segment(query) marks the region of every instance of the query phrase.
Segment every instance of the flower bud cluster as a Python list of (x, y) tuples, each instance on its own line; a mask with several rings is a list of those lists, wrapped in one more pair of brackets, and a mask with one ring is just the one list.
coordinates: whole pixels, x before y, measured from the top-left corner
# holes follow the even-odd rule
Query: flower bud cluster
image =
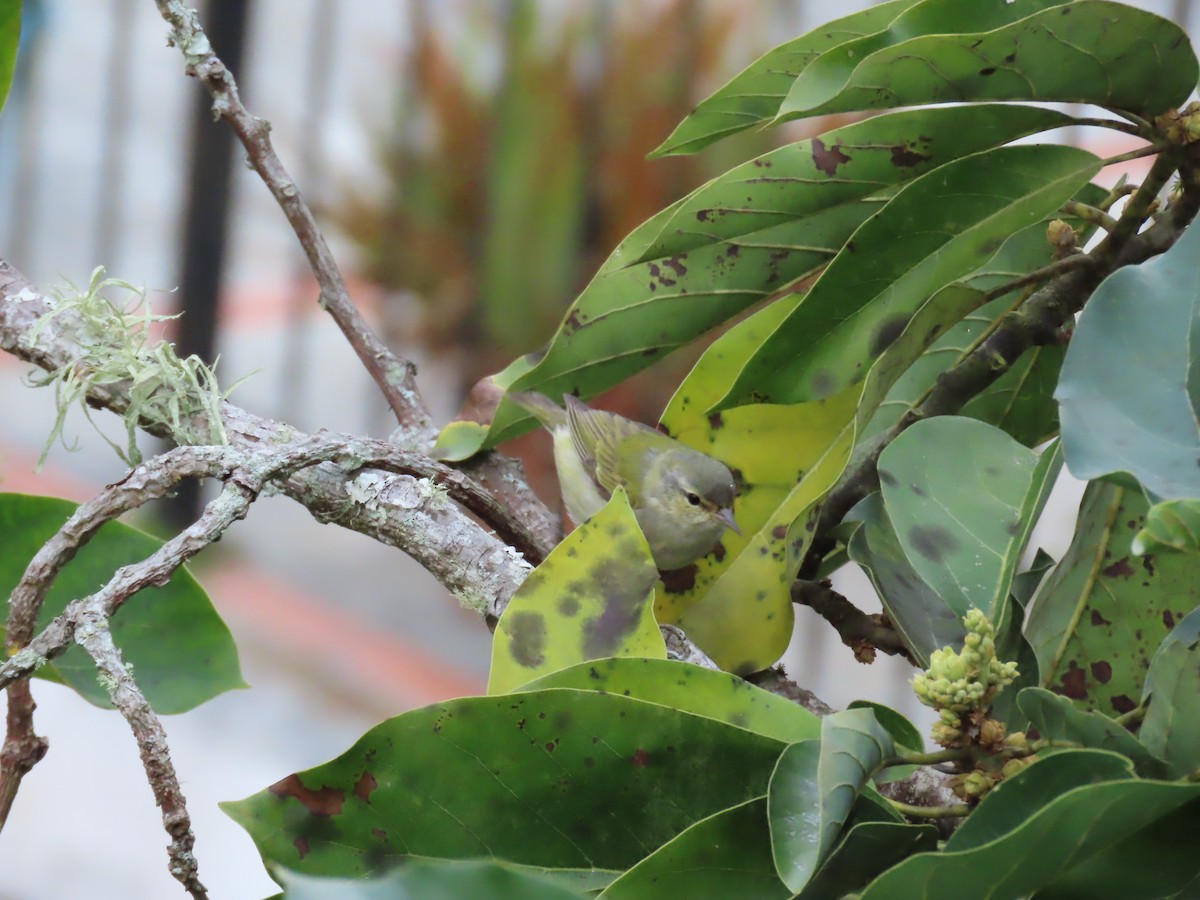
[(951, 728), (958, 727), (959, 716), (988, 706), (997, 692), (1013, 682), (1019, 673), (1014, 662), (1000, 662), (996, 657), (993, 626), (981, 610), (972, 608), (964, 618), (967, 634), (961, 652), (948, 647), (933, 652), (928, 670), (913, 677), (913, 688), (920, 702), (943, 713), (939, 724)]

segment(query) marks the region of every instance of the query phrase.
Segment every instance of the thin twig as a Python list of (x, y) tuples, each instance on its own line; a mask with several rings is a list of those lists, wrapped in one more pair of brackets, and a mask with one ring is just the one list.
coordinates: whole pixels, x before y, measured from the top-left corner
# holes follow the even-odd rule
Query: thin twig
[(1078, 117), (1073, 119), (1073, 124), (1079, 126), (1098, 127), (1107, 128), (1140, 137), (1147, 137), (1148, 122), (1142, 126), (1132, 122), (1115, 119), (1109, 119), (1093, 117)]
[[(164, 495), (182, 479), (205, 476), (222, 477), (232, 471), (227, 447), (180, 448), (152, 460), (77, 509), (54, 537), (44, 544), (28, 565), (22, 578), (10, 596), (6, 633), (7, 655), (13, 655), (27, 646), (32, 639), (43, 601), (56, 576), (103, 524), (138, 506)], [(49, 743), (34, 732), (33, 714), (36, 707), (28, 681), (20, 679), (7, 687), (6, 741), (0, 751), (0, 832), (4, 827), (23, 778), (44, 757)]]
[(207, 890), (199, 880), (197, 861), (193, 851), (195, 840), (187, 807), (171, 758), (163, 726), (139, 688), (113, 640), (106, 618), (90, 609), (77, 626), (75, 640), (93, 659), (114, 705), (126, 720), (136, 740), (147, 778), (161, 812), (164, 827), (170, 837), (168, 846), (169, 870), (193, 898), (208, 898)]
[(1059, 259), (988, 291), (984, 294), (983, 301), (985, 303), (1006, 295), (1016, 290), (1048, 281), (1073, 269), (1096, 264), (1087, 254), (1075, 254)]
[(1116, 226), (1116, 220), (1104, 210), (1075, 200), (1069, 200), (1061, 208), (1064, 213), (1075, 217), (1098, 226), (1106, 231), (1112, 231)]
[(321, 305), (331, 314), (374, 381), (379, 387), (401, 426), (426, 438), (432, 436), (432, 422), (415, 385), (415, 365), (394, 355), (378, 338), (352, 302), (342, 274), (315, 219), (298, 188), (271, 145), (269, 123), (249, 113), (240, 99), (235, 79), (214, 52), (198, 20), (197, 12), (177, 0), (155, 0), (160, 13), (172, 29), (171, 39), (184, 55), (187, 74), (199, 79), (213, 97), (213, 114), (228, 121), (247, 152), (249, 163), (270, 190), (283, 211), (302, 246), (321, 291)]
[(1102, 168), (1123, 162), (1130, 161), (1162, 153), (1171, 148), (1171, 144), (1164, 142), (1157, 142), (1144, 147), (1102, 159), (1101, 164)]
[(965, 804), (957, 804), (936, 807), (932, 806), (922, 806), (909, 804), (888, 798), (884, 799), (898, 812), (910, 818), (939, 819), (954, 818), (961, 818), (967, 816), (971, 811), (971, 807)]

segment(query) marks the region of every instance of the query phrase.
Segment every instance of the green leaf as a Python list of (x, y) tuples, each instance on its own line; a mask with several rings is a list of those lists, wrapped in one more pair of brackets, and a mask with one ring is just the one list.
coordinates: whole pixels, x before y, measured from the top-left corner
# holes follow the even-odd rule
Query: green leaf
[[(772, 663), (790, 638), (792, 611), (790, 586), (812, 536), (813, 505), (839, 477), (854, 436), (873, 412), (894, 381), (946, 326), (981, 301), (979, 291), (952, 284), (924, 303), (870, 367), (864, 380), (829, 400), (789, 406), (758, 404), (705, 416), (705, 411), (739, 368), (736, 361), (754, 353), (767, 326), (779, 320), (776, 304), (745, 320), (712, 345), (674, 395), (662, 420), (669, 431), (730, 464), (742, 483), (736, 511), (748, 538), (726, 537), (720, 552), (701, 560), (688, 576), (668, 583), (655, 608), (661, 621), (677, 621), (717, 662), (745, 673)], [(752, 614), (746, 614), (742, 585), (757, 584)]]
[(1164, 816), (1127, 838), (1112, 845), (1071, 870), (1037, 893), (1037, 900), (1078, 900), (1082, 898), (1118, 897), (1122, 900), (1159, 900), (1196, 896), (1196, 880), (1200, 873), (1200, 858), (1195, 851), (1194, 836), (1200, 828), (1200, 802), (1193, 801)]
[(913, 825), (894, 822), (862, 822), (849, 828), (845, 836), (805, 887), (796, 895), (799, 900), (821, 900), (846, 897), (861, 889), (876, 876), (916, 853), (929, 852), (937, 849), (938, 831), (934, 825)]
[(849, 542), (849, 556), (867, 572), (890, 620), (920, 663), (927, 667), (931, 652), (942, 647), (960, 645), (965, 633), (961, 619), (920, 576), (905, 555), (888, 515), (880, 492), (873, 492), (857, 504), (846, 517), (846, 521), (862, 523)]
[(897, 15), (914, 4), (918, 0), (892, 0), (826, 23), (820, 28), (778, 46), (756, 61), (708, 98), (701, 102), (649, 156), (655, 158), (671, 155), (694, 153), (727, 136), (769, 121), (774, 118), (795, 77), (813, 60), (825, 51), (845, 41), (874, 32), (887, 24)]
[(368, 879), (318, 878), (283, 869), (275, 869), (274, 876), (284, 887), (283, 900), (460, 900), (468, 897), (474, 900), (507, 900), (518, 897), (522, 900), (570, 900), (586, 897), (584, 893), (571, 890), (543, 878), (492, 862), (480, 861), (445, 863), (415, 860), (381, 877)]
[[(752, 249), (768, 234), (806, 236), (796, 226), (822, 213), (842, 207), (854, 208), (857, 201), (868, 198), (872, 214), (886, 201), (883, 194), (946, 163), (1032, 134), (1071, 125), (1071, 118), (1045, 108), (1023, 106), (980, 105), (901, 111), (834, 128), (813, 138), (784, 146), (729, 170), (655, 216), (633, 231), (606, 261), (603, 271), (664, 259), (721, 241), (744, 238), (740, 250)], [(772, 248), (771, 269), (785, 256), (778, 251), (803, 249), (783, 243)], [(777, 226), (792, 223), (792, 232), (777, 231)], [(856, 226), (867, 216), (855, 215)]]
[[(496, 390), (535, 390), (554, 397), (571, 391), (590, 398), (808, 274), (832, 259), (853, 232), (886, 201), (880, 192), (956, 158), (1071, 122), (1058, 112), (1030, 107), (961, 108), (898, 113), (839, 128), (812, 140), (786, 146), (725, 173), (639, 226), (621, 243), (572, 306), (548, 348), (519, 358), (489, 381)], [(439, 454), (454, 459), (515, 436), (533, 424), (525, 410), (502, 400), (487, 431), (463, 427), (439, 440)]]
[(663, 897), (685, 897), (691, 900), (724, 900), (731, 897), (759, 900), (790, 897), (790, 893), (776, 874), (770, 847), (766, 799), (760, 797), (701, 820), (653, 852), (610, 885), (600, 896), (606, 900), (656, 900)]
[(849, 704), (848, 709), (868, 709), (874, 714), (877, 721), (890, 735), (898, 752), (924, 753), (924, 740), (921, 733), (909, 719), (899, 712), (885, 705), (866, 700), (855, 700)]
[[(905, 185), (882, 210), (862, 225), (821, 275), (802, 304), (784, 319), (737, 375), (737, 381), (718, 406), (724, 408), (752, 398), (761, 401), (794, 403), (835, 394), (863, 378), (867, 364), (884, 350), (932, 294), (985, 266), (1012, 233), (1042, 220), (1069, 198), (1098, 171), (1099, 160), (1090, 153), (1062, 146), (1024, 145), (987, 150), (949, 163)], [(986, 194), (977, 190), (979, 184), (989, 185)]]
[(4, 105), (10, 89), (16, 64), (21, 27), (22, 3), (18, 0), (0, 0), (0, 107)]
[[(715, 552), (662, 582), (654, 608), (659, 621), (679, 625), (698, 646), (725, 670), (745, 675), (774, 664), (791, 640), (794, 612), (789, 590), (812, 532), (807, 528), (815, 503), (833, 486), (848, 460), (853, 440), (853, 418), (859, 394), (854, 393), (799, 407), (748, 406), (722, 415), (719, 428), (709, 431), (722, 442), (703, 447), (735, 469), (742, 482), (735, 510), (745, 536), (728, 533)], [(781, 438), (791, 438), (786, 459), (777, 454)]]
[(1013, 682), (1002, 689), (994, 698), (991, 713), (992, 717), (1004, 723), (1009, 733), (1025, 730), (1028, 724), (1025, 714), (1019, 709), (1017, 702), (1020, 691), (1027, 687), (1035, 687), (1041, 683), (1037, 657), (1023, 632), (1026, 609), (1013, 599), (1010, 592), (1009, 601), (1003, 604), (1003, 611), (996, 623), (995, 645), (997, 658), (1005, 662), (1015, 662), (1017, 666), (1017, 675)]
[[(885, 705), (865, 700), (857, 700), (849, 703), (848, 709), (869, 709), (891, 737), (894, 743), (896, 753), (924, 753), (924, 740), (920, 732), (912, 722), (899, 712)], [(920, 767), (915, 765), (901, 765), (887, 768), (876, 773), (872, 778), (877, 785), (906, 778)]]
[(1024, 631), (1038, 657), (1043, 686), (1072, 699), (1082, 708), (1118, 716), (1135, 708), (1141, 695), (1146, 663), (1175, 622), (1200, 603), (1200, 588), (1192, 558), (1171, 552), (1140, 557), (1131, 556), (1130, 544), (1145, 518), (1147, 506), (1141, 492), (1101, 482), (1092, 482), (1084, 495), (1072, 544), (1058, 566), (1038, 590)]
[(1197, 81), (1198, 63), (1185, 33), (1169, 20), (1122, 4), (1089, 0), (1061, 5), (1039, 0), (966, 6), (953, 0), (933, 0), (915, 7), (895, 21), (887, 32), (841, 44), (810, 64), (796, 80), (779, 110), (779, 120), (835, 113), (935, 103), (993, 100), (1027, 100), (1077, 102), (1153, 115), (1184, 103)]
[(1179, 499), (1156, 504), (1148, 511), (1144, 527), (1135, 535), (1132, 545), (1133, 554), (1142, 555), (1158, 551), (1178, 551), (1194, 555), (1200, 554), (1200, 499)]
[(978, 849), (1022, 828), (1034, 814), (1068, 792), (1079, 787), (1133, 778), (1131, 762), (1115, 753), (1087, 749), (1067, 749), (1045, 754), (1015, 775), (1003, 781), (989, 794), (946, 842), (945, 849), (951, 853)]
[(734, 675), (675, 661), (644, 658), (613, 658), (583, 663), (541, 678), (521, 689), (571, 688), (597, 691), (630, 697), (713, 719), (787, 743), (819, 737), (820, 719), (796, 703), (761, 689)]
[(987, 31), (1003, 27), (1050, 6), (1058, 5), (1065, 0), (1018, 0), (1001, 4), (973, 4), (969, 6), (949, 0), (928, 0), (912, 7), (893, 19), (887, 28), (840, 43), (824, 53), (794, 80), (787, 97), (779, 105), (779, 120), (804, 116), (803, 105), (811, 100), (825, 101), (835, 97), (847, 87), (859, 65), (876, 53), (888, 50), (915, 38), (931, 34), (948, 35), (966, 31)]
[(1077, 742), (1090, 748), (1112, 751), (1130, 759), (1144, 777), (1161, 777), (1164, 773), (1163, 763), (1149, 752), (1145, 746), (1126, 729), (1109, 718), (1097, 712), (1087, 712), (1077, 709), (1069, 699), (1040, 688), (1030, 687), (1020, 691), (1016, 703), (1044, 739)]
[(654, 586), (659, 576), (648, 547), (623, 489), (619, 487), (603, 509), (568, 535), (518, 588), (496, 627), (488, 689), (489, 694), (505, 693), (540, 676), (588, 660), (617, 656), (666, 658), (665, 645), (653, 611)]
[(1166, 761), (1171, 777), (1189, 776), (1200, 769), (1200, 648), (1200, 608), (1191, 612), (1171, 631), (1151, 660), (1146, 687), (1150, 705), (1140, 730), (1140, 738), (1150, 752)]
[[(1031, 348), (1023, 354), (1007, 372), (968, 402), (958, 414), (993, 424), (1027, 446), (1034, 448), (1058, 432), (1058, 406), (1052, 397), (1066, 349), (1058, 344)], [(897, 380), (863, 432), (860, 442), (890, 428), (923, 399), (941, 374), (977, 347), (1014, 306), (1014, 291), (971, 311), (941, 336)], [(991, 292), (1054, 261), (1054, 249), (1046, 239), (1046, 227), (1055, 217), (1066, 220), (1079, 232), (1081, 244), (1096, 230), (1094, 225), (1054, 212), (1042, 221), (1026, 227), (1006, 239), (998, 252), (980, 269), (966, 277), (961, 283), (980, 292)], [(1107, 196), (1105, 190), (1089, 182), (1077, 192), (1074, 199), (1095, 207)]]
[(784, 744), (744, 730), (625, 697), (586, 691), (556, 689), (492, 697), (466, 698), (409, 712), (374, 727), (340, 758), (285, 779), (248, 799), (221, 805), (252, 837), (266, 861), (309, 873), (353, 877), (377, 873), (413, 856), (452, 859), (491, 858), (545, 868), (626, 869), (697, 821), (766, 792), (771, 770)]
[[(246, 687), (241, 675), (236, 648), (229, 630), (196, 580), (186, 569), (179, 570), (165, 587), (144, 590), (129, 600), (112, 619), (112, 633), (125, 661), (133, 668), (136, 680), (153, 708), (163, 715), (187, 711), (226, 691)], [(123, 523), (106, 523), (61, 572), (50, 590), (37, 620), (39, 630), (61, 613), (69, 602), (90, 595), (110, 580), (118, 568), (142, 561), (160, 548), (163, 542)], [(77, 504), (53, 498), (0, 492), (0, 596), (5, 598), (3, 618), (7, 617), (7, 599), (20, 580), (28, 563), (77, 508)], [(94, 663), (81, 648), (74, 648), (38, 671), (39, 676), (64, 683), (97, 706), (112, 707), (106, 689), (99, 683)]]
[[(1059, 790), (1095, 772), (1099, 760), (1089, 761), (1084, 755), (1109, 756), (1122, 765), (1126, 762), (1115, 755), (1083, 750), (1053, 754), (1023, 771), (994, 790), (947, 843), (944, 852), (917, 854), (882, 874), (861, 895), (862, 900), (908, 900), (953, 897), (957, 900), (1025, 896), (1056, 881), (1065, 873), (1105, 852), (1111, 847), (1200, 797), (1200, 785), (1143, 781), (1126, 777)], [(1059, 785), (1048, 791), (1043, 767), (1060, 760), (1063, 768), (1051, 771)], [(968, 833), (972, 841), (959, 836), (978, 819), (981, 823)], [(1003, 812), (988, 812), (989, 804)]]
[(1055, 566), (1055, 559), (1039, 547), (1029, 569), (1019, 573), (1014, 578), (1011, 594), (1021, 607), (1027, 607), (1049, 571)]
[(1200, 337), (1200, 278), (1194, 262), (1200, 253), (1200, 228), (1189, 227), (1166, 253), (1146, 263), (1117, 270), (1098, 287), (1082, 313), (1070, 343), (1057, 392), (1068, 466), (1076, 477), (1089, 480), (1116, 473), (1131, 473), (1157, 499), (1200, 498), (1200, 428), (1196, 412), (1200, 407), (1200, 380), (1196, 360)]
[(830, 715), (822, 720), (821, 741), (805, 741), (789, 746), (780, 757), (770, 783), (768, 809), (776, 868), (789, 888), (798, 892), (812, 878), (821, 862), (833, 848), (862, 790), (882, 761), (895, 753), (894, 742), (869, 709), (853, 709)]
[(996, 622), (1002, 618), (1021, 551), (1050, 490), (1061, 461), (1061, 454), (1049, 449), (1040, 456), (993, 427), (971, 419), (945, 416), (919, 422), (899, 435), (880, 455), (879, 470), (885, 506), (909, 563), (959, 617), (975, 606)]

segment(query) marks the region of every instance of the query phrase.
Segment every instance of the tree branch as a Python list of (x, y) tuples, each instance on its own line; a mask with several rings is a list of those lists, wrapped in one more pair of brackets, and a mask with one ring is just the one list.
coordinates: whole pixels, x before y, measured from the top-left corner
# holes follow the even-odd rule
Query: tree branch
[(193, 898), (208, 898), (207, 891), (199, 879), (197, 861), (193, 851), (195, 840), (187, 807), (170, 755), (165, 732), (160, 721), (139, 689), (114, 642), (106, 619), (89, 609), (77, 625), (75, 640), (92, 658), (115, 706), (128, 723), (137, 743), (147, 778), (161, 812), (164, 827), (170, 837), (168, 846), (169, 870)]
[(844, 644), (852, 649), (857, 660), (863, 663), (873, 663), (876, 649), (891, 655), (899, 655), (916, 664), (899, 634), (881, 616), (866, 614), (844, 596), (833, 590), (830, 580), (816, 581), (797, 580), (792, 584), (791, 595), (794, 603), (807, 605), (829, 622), (835, 628)]
[[(492, 535), (419, 476), (361, 472), (351, 477), (340, 467), (331, 463), (300, 470), (281, 483), (281, 490), (309, 510), (319, 521), (336, 523), (406, 552), (467, 605), (485, 614), (498, 615), (526, 575), (530, 565), (502, 541)], [(51, 372), (87, 356), (87, 346), (79, 336), (79, 323), (64, 313), (42, 324), (35, 342), (30, 336), (41, 319), (52, 309), (52, 302), (36, 290), (11, 264), (0, 260), (0, 349)], [(224, 428), (232, 448), (276, 447), (305, 439), (307, 435), (285, 424), (253, 415), (227, 402), (221, 406)], [(129, 407), (129, 382), (93, 386), (87, 399), (90, 405), (120, 413)], [(523, 492), (525, 510), (538, 503), (526, 486), (517, 485), (508, 471), (510, 490)], [(543, 534), (524, 534), (521, 544), (538, 548), (549, 544)], [(153, 435), (167, 436), (163, 424), (143, 421), (142, 428)], [(506, 518), (514, 529), (524, 528), (521, 520), (510, 512)], [(370, 506), (352, 499), (369, 488)], [(352, 441), (347, 436), (325, 435), (331, 440)]]
[(160, 13), (171, 27), (171, 42), (181, 50), (185, 60), (187, 74), (197, 78), (213, 96), (213, 117), (227, 120), (246, 150), (249, 163), (271, 191), (300, 242), (321, 291), (321, 305), (330, 313), (388, 402), (400, 425), (418, 439), (413, 444), (430, 439), (434, 431), (431, 418), (416, 388), (414, 363), (396, 357), (378, 338), (352, 302), (345, 281), (329, 247), (300, 191), (271, 146), (269, 124), (250, 113), (241, 102), (235, 79), (214, 52), (199, 22), (197, 12), (177, 0), (155, 0)]
[(1152, 226), (1139, 234), (1137, 230), (1151, 214), (1156, 197), (1181, 161), (1177, 150), (1161, 153), (1143, 184), (1135, 191), (1110, 234), (1085, 257), (1094, 261), (1089, 265), (1076, 264), (1037, 290), (1020, 308), (1010, 312), (986, 339), (958, 363), (942, 372), (922, 402), (909, 409), (893, 427), (876, 438), (856, 456), (854, 463), (824, 499), (814, 540), (798, 577), (811, 580), (825, 555), (835, 544), (826, 536), (860, 499), (879, 488), (877, 464), (880, 453), (895, 437), (914, 423), (933, 416), (955, 414), (972, 398), (1000, 378), (1028, 349), (1060, 340), (1061, 329), (1080, 311), (1101, 281), (1118, 268), (1142, 262), (1169, 249), (1200, 211), (1200, 187), (1187, 185)]

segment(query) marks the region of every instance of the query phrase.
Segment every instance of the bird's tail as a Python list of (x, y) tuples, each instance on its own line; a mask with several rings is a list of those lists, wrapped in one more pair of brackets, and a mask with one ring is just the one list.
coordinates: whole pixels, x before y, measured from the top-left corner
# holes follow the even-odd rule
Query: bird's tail
[(508, 392), (506, 397), (530, 413), (549, 429), (553, 430), (558, 426), (567, 423), (566, 411), (544, 395), (536, 392)]

